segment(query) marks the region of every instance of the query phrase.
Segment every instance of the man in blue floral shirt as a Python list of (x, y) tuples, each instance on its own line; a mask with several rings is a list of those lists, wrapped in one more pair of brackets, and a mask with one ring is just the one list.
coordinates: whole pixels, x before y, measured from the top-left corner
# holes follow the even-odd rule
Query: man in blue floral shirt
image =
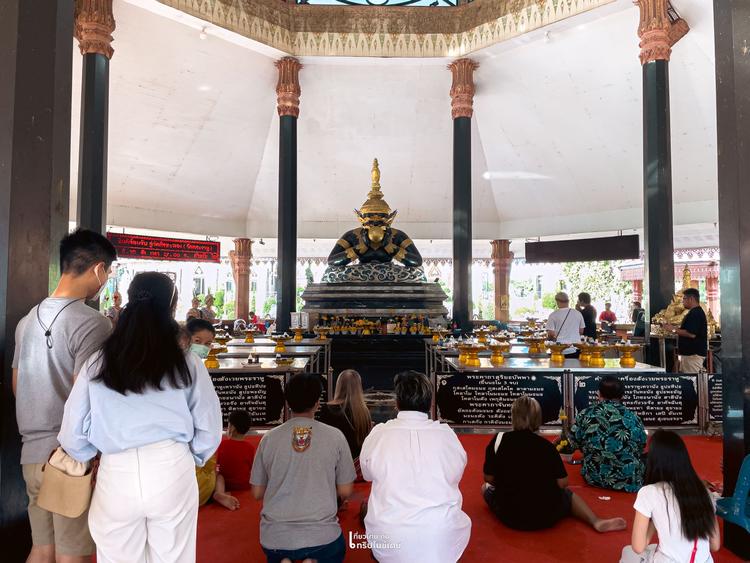
[(624, 384), (616, 377), (607, 374), (600, 379), (599, 392), (600, 401), (581, 412), (577, 417), (571, 431), (572, 445), (583, 452), (583, 464), (581, 473), (587, 483), (599, 487), (636, 493), (641, 487), (644, 473), (643, 452), (646, 442), (646, 433), (640, 418), (622, 404), (621, 400), (624, 394)]

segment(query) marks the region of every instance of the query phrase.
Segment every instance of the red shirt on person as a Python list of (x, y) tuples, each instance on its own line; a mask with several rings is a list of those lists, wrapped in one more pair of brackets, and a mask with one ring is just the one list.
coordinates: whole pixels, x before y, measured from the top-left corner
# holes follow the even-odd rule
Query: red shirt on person
[(617, 318), (615, 313), (614, 312), (614, 311), (609, 310), (605, 310), (600, 313), (599, 320), (602, 321), (610, 322), (611, 323), (616, 322)]
[(234, 490), (245, 490), (250, 489), (250, 474), (254, 459), (255, 453), (255, 449), (253, 445), (243, 440), (224, 439), (219, 446), (217, 456), (217, 472), (224, 477), (227, 491)]

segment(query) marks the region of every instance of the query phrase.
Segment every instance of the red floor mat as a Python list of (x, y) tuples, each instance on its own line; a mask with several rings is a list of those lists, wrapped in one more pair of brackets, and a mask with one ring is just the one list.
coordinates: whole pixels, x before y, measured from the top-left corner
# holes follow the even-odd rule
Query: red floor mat
[[(579, 521), (569, 518), (549, 530), (533, 532), (519, 532), (508, 529), (496, 520), (484, 504), (479, 492), (482, 481), (482, 469), (484, 450), (489, 439), (488, 435), (460, 435), (460, 439), (468, 455), (468, 464), (460, 487), (464, 496), (463, 510), (471, 517), (473, 525), (470, 543), (461, 562), (499, 562), (548, 563), (564, 561), (597, 563), (618, 561), (622, 547), (629, 543), (631, 530), (602, 534), (598, 534)], [(241, 504), (239, 511), (231, 512), (218, 505), (210, 504), (200, 509), (198, 531), (198, 561), (207, 563), (260, 562), (265, 561), (259, 542), (259, 516), (261, 503), (253, 500), (249, 492), (241, 492), (237, 494)], [(596, 512), (604, 517), (622, 516), (632, 523), (634, 494), (620, 493), (592, 488), (583, 483), (578, 466), (567, 465), (571, 489), (585, 499)], [(721, 481), (721, 439), (688, 435), (685, 439), (699, 475), (703, 478), (713, 482)], [(350, 531), (364, 532), (358, 521), (358, 508), (369, 492), (369, 484), (356, 485), (354, 495), (339, 515), (346, 539)], [(368, 550), (347, 550), (347, 561), (373, 563)], [(737, 562), (741, 560), (723, 548), (713, 559), (718, 563)], [(251, 437), (247, 440), (259, 441), (258, 437)], [(605, 496), (611, 498), (607, 501), (598, 499)]]

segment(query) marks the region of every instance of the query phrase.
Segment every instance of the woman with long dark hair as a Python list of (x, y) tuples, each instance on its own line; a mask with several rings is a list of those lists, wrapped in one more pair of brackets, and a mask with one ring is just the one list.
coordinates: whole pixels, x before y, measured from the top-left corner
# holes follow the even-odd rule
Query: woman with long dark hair
[[(680, 436), (671, 431), (657, 430), (651, 438), (643, 486), (638, 493), (634, 506), (635, 512), (631, 544), (623, 549), (622, 563), (638, 562), (675, 563), (704, 563), (713, 561), (711, 553), (720, 549), (720, 535), (713, 502), (706, 487), (693, 468), (686, 446)], [(658, 545), (649, 543), (655, 532), (660, 540)]]
[(87, 462), (101, 452), (101, 460), (89, 514), (89, 526), (97, 547), (97, 560), (101, 563), (112, 561), (155, 561), (194, 562), (195, 556), (198, 498), (195, 465), (202, 466), (218, 447), (221, 437), (221, 414), (218, 399), (205, 366), (196, 355), (182, 350), (178, 343), (179, 328), (173, 317), (177, 301), (176, 289), (170, 278), (161, 273), (149, 272), (136, 275), (128, 290), (128, 301), (113, 332), (100, 351), (84, 364), (66, 404), (59, 440), (64, 450), (78, 461)]
[(334, 398), (320, 409), (320, 421), (337, 428), (342, 431), (347, 441), (354, 462), (358, 480), (361, 480), (361, 472), (358, 459), (365, 439), (372, 429), (372, 420), (364, 398), (360, 374), (356, 370), (348, 369), (341, 372), (336, 383)]

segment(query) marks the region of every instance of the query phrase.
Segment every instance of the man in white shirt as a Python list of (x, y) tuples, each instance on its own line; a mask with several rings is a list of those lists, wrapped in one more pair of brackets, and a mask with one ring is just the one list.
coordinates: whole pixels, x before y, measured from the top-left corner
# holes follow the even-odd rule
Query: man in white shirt
[[(550, 339), (560, 343), (569, 344), (579, 343), (585, 328), (585, 322), (581, 313), (578, 310), (569, 308), (569, 296), (564, 292), (557, 292), (555, 299), (558, 309), (552, 312), (549, 317), (546, 325), (548, 336)], [(579, 352), (574, 346), (564, 349), (564, 355), (571, 357), (577, 357)]]
[(461, 509), (463, 499), (458, 486), (468, 459), (454, 431), (447, 425), (429, 419), (433, 391), (426, 375), (408, 370), (397, 375), (394, 380), (398, 412), (397, 418), (376, 426), (364, 441), (359, 460), (364, 478), (373, 482), (365, 524), (374, 557), (381, 563), (428, 561), (432, 563), (455, 563), (461, 556), (468, 543), (471, 530), (471, 520)]

